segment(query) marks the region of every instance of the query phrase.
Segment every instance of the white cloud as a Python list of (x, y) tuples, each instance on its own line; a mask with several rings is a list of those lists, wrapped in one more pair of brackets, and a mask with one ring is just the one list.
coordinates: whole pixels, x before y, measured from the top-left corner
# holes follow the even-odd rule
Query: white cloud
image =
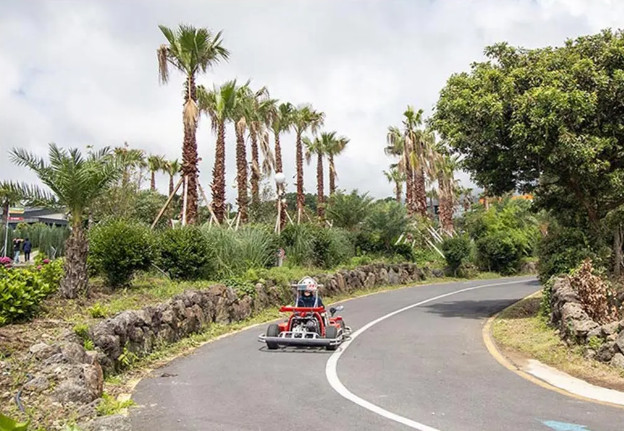
[[(481, 59), (484, 46), (501, 40), (528, 47), (561, 44), (564, 40), (619, 24), (624, 16), (624, 1), (541, 0), (340, 1), (319, 0), (187, 1), (84, 2), (77, 1), (7, 1), (0, 3), (0, 179), (34, 180), (34, 176), (10, 164), (7, 151), (13, 147), (23, 147), (44, 155), (49, 141), (64, 146), (115, 146), (127, 141), (132, 145), (173, 158), (179, 157), (182, 138), (181, 115), (182, 76), (173, 72), (168, 86), (158, 85), (155, 50), (164, 40), (156, 25), (185, 23), (223, 30), (225, 44), (231, 51), (230, 62), (220, 64), (198, 81), (209, 85), (229, 79), (252, 80), (253, 86), (267, 85), (273, 96), (296, 104), (308, 102), (327, 113), (326, 127), (352, 139), (347, 151), (337, 161), (340, 188), (367, 190), (377, 197), (392, 195), (392, 188), (380, 173), (390, 162), (383, 152), (387, 125), (398, 124), (407, 103), (430, 112), (449, 74), (467, 69), (472, 61)], [(205, 118), (198, 132), (201, 180), (207, 190), (210, 184), (215, 139)], [(294, 176), (294, 136), (283, 137), (287, 178)], [(228, 130), (228, 185), (234, 181), (233, 130)], [(315, 169), (308, 167), (305, 180), (306, 190), (314, 191)], [(159, 183), (165, 189), (165, 176), (160, 176)], [(234, 197), (233, 189), (228, 189), (229, 199)]]

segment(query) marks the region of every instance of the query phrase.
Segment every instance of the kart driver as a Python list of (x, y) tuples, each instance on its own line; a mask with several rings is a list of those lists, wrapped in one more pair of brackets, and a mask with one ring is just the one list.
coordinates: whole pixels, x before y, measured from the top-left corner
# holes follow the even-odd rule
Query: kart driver
[(325, 307), (320, 297), (317, 293), (317, 285), (314, 279), (310, 277), (305, 277), (299, 284), (299, 288), (303, 290), (303, 294), (299, 298), (297, 303), (297, 307)]

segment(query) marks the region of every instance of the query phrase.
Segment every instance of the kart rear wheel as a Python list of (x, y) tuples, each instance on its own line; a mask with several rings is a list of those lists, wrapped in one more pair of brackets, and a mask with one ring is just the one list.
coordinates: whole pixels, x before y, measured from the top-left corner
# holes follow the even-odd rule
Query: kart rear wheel
[[(267, 337), (277, 337), (279, 334), (279, 328), (278, 324), (272, 324), (268, 326), (267, 333), (266, 332)], [(274, 350), (278, 348), (278, 343), (269, 341), (266, 341), (267, 346), (269, 350)]]
[[(338, 329), (334, 326), (327, 326), (326, 329), (325, 337), (329, 339), (333, 339), (337, 338), (338, 334)], [(332, 351), (337, 349), (337, 345), (328, 345), (327, 347), (326, 345), (326, 350)]]

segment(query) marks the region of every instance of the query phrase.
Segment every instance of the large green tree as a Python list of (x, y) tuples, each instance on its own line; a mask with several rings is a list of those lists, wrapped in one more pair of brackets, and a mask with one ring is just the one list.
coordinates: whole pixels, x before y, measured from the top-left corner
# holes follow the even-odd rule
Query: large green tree
[[(92, 205), (121, 175), (122, 171), (113, 154), (108, 148), (83, 156), (78, 149), (64, 150), (51, 143), (49, 150), (48, 162), (22, 149), (13, 149), (11, 153), (12, 162), (27, 167), (36, 173), (42, 183), (51, 190), (49, 200), (66, 208), (70, 217), (71, 233), (66, 243), (65, 272), (60, 285), (60, 293), (67, 298), (76, 298), (81, 292), (86, 292), (88, 284), (87, 261), (88, 244), (83, 225)], [(36, 196), (42, 196), (46, 193), (33, 187)]]
[(182, 25), (175, 31), (160, 24), (160, 29), (167, 40), (168, 44), (161, 45), (157, 52), (160, 79), (163, 84), (169, 81), (169, 67), (172, 66), (184, 74), (186, 78), (184, 90), (184, 103), (183, 114), (184, 136), (182, 155), (182, 174), (188, 178), (188, 199), (186, 221), (191, 224), (195, 222), (197, 217), (197, 185), (198, 159), (196, 133), (199, 114), (197, 99), (196, 75), (200, 72), (206, 72), (209, 67), (220, 61), (228, 58), (230, 52), (222, 46), (221, 32), (214, 34), (209, 29)]
[(537, 205), (550, 210), (566, 222), (586, 229), (598, 238), (606, 215), (624, 204), (624, 63), (624, 33), (606, 30), (598, 34), (567, 41), (563, 47), (527, 50), (502, 43), (486, 48), (487, 61), (473, 64), (470, 71), (453, 75), (441, 92), (433, 120), (434, 126), (456, 151), (464, 157), (463, 164), (472, 174), (475, 180), (493, 194), (499, 194), (516, 189), (534, 192)]

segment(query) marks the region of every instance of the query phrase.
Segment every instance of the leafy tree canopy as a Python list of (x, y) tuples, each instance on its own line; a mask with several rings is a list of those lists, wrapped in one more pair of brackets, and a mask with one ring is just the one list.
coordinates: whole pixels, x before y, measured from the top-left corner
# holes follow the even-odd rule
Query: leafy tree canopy
[(469, 72), (452, 75), (442, 91), (431, 123), (456, 151), (464, 156), (464, 166), (472, 173), (475, 180), (494, 194), (502, 194), (515, 189), (534, 192), (538, 206), (554, 210), (559, 215), (567, 217), (577, 225), (588, 223), (594, 230), (606, 214), (624, 203), (624, 97), (624, 33), (606, 30), (598, 34), (567, 41), (563, 47), (527, 50), (502, 43), (486, 48), (487, 61), (473, 64)]

